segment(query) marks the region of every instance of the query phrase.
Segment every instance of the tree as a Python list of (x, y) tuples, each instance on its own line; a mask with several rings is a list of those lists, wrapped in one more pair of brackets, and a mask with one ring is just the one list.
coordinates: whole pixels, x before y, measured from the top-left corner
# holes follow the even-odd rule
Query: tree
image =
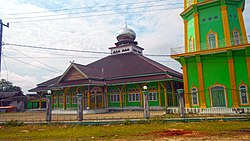
[(12, 82), (8, 81), (4, 79), (1, 79), (0, 84), (0, 92), (22, 92), (21, 88), (18, 86), (13, 85)]

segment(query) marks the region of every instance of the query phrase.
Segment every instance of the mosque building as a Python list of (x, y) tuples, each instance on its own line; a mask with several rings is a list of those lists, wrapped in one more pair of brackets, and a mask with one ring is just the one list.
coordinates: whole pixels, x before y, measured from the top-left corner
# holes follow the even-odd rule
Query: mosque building
[[(76, 94), (81, 93), (83, 96), (83, 105), (84, 109), (121, 109), (140, 108), (143, 106), (142, 89), (143, 86), (147, 86), (149, 91), (149, 106), (159, 108), (170, 107), (174, 107), (178, 106), (178, 101), (176, 93), (176, 89), (183, 88), (182, 78), (182, 74), (151, 59), (144, 56), (143, 53), (143, 48), (138, 46), (138, 42), (136, 40), (136, 33), (127, 26), (120, 30), (117, 39), (118, 41), (114, 47), (109, 48), (111, 51), (111, 55), (96, 61), (87, 65), (78, 64), (72, 62), (65, 72), (61, 75), (44, 82), (37, 85), (37, 87), (30, 90), (30, 92), (37, 92), (42, 97), (47, 94), (48, 89), (52, 91), (52, 107), (59, 109), (72, 109), (77, 108), (77, 101)], [(40, 100), (40, 105), (43, 103)]]
[(179, 48), (173, 48), (171, 57), (176, 60), (182, 65), (183, 75), (185, 103), (185, 108), (243, 108), (250, 107), (249, 93), (250, 81), (250, 43), (247, 36), (244, 22), (243, 13), (245, 6), (245, 0), (184, 0), (184, 11), (180, 14), (184, 21), (184, 29), (185, 47), (181, 52)]

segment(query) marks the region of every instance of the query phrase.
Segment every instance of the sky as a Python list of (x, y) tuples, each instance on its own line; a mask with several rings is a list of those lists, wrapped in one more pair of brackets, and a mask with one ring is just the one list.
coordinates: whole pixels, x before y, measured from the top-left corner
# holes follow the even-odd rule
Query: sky
[[(137, 33), (136, 40), (139, 46), (144, 48), (144, 54), (171, 54), (171, 48), (183, 47), (184, 43), (183, 26), (183, 21), (179, 15), (183, 10), (183, 0), (128, 0), (126, 1), (116, 0), (45, 0), (9, 0), (0, 0), (0, 17), (5, 25), (8, 21), (11, 26), (3, 28), (3, 42), (8, 44), (27, 45), (32, 47), (8, 45), (3, 45), (2, 60), (2, 67), (1, 78), (6, 79), (16, 85), (21, 87), (26, 95), (29, 89), (33, 88), (39, 83), (60, 75), (64, 73), (71, 61), (85, 65), (107, 56), (110, 51), (108, 48), (115, 46), (116, 38), (118, 31), (125, 26), (125, 23)], [(167, 56), (146, 56), (180, 72), (181, 72), (181, 67), (179, 63)], [(246, 0), (246, 8), (244, 12), (245, 24), (248, 33), (250, 34), (250, 1)], [(42, 47), (62, 49), (68, 49), (101, 52), (100, 53), (73, 52), (38, 49), (33, 47)]]

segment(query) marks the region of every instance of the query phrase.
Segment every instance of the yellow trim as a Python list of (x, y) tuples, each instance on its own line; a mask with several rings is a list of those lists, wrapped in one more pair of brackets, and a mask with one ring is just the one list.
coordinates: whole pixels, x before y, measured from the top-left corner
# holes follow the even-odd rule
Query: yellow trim
[(222, 48), (217, 48), (208, 50), (196, 51), (198, 52), (185, 53), (173, 55), (171, 55), (171, 59), (172, 58), (174, 59), (179, 58), (183, 56), (187, 57), (190, 56), (194, 56), (198, 54), (200, 55), (205, 54), (211, 53), (224, 52), (231, 49), (234, 50), (241, 49), (245, 49), (246, 46), (250, 45), (250, 43), (248, 44), (236, 46), (230, 46)]
[(188, 93), (188, 80), (187, 71), (187, 67), (188, 66), (184, 65), (182, 67), (183, 72), (183, 76), (184, 88), (184, 92), (185, 102), (185, 106), (186, 108), (190, 108), (190, 105)]
[(226, 46), (231, 46), (230, 35), (229, 24), (228, 20), (228, 16), (227, 7), (226, 6), (222, 6), (221, 8), (222, 18), (223, 25), (224, 29), (223, 27), (224, 31), (225, 43)]
[(200, 87), (200, 92), (201, 104), (201, 108), (206, 108), (205, 94), (204, 91), (204, 83), (203, 74), (202, 63), (197, 63), (198, 77), (198, 79)]
[(172, 96), (172, 101), (173, 105), (177, 104), (175, 102), (175, 93), (174, 88), (173, 81), (170, 81), (171, 88)]
[[(199, 96), (199, 92), (197, 87), (193, 86), (190, 90), (191, 96), (191, 102), (192, 100), (191, 105), (194, 106), (199, 106), (200, 105)], [(193, 91), (191, 90), (196, 89), (197, 97), (197, 104), (193, 104), (193, 94), (192, 96), (193, 92), (192, 94)]]
[(167, 90), (164, 86), (164, 94), (165, 100), (164, 98), (165, 102), (165, 106), (168, 106), (167, 95)]
[(160, 82), (158, 82), (158, 87), (157, 91), (158, 91), (159, 102), (159, 106), (162, 106), (161, 95), (160, 91), (161, 93), (160, 88)]
[(186, 0), (184, 0), (184, 11), (187, 7), (187, 5)]
[[(211, 49), (209, 42), (209, 36), (210, 34), (214, 34), (215, 36), (216, 47), (214, 48), (218, 48), (218, 36), (216, 32), (214, 32), (211, 28), (210, 30), (207, 34), (206, 37), (207, 41), (207, 45), (208, 49)], [(214, 49), (213, 47), (212, 49)]]
[(87, 94), (88, 96), (88, 107), (90, 110), (91, 106), (91, 100), (90, 89)]
[(228, 65), (229, 71), (230, 83), (232, 91), (233, 105), (234, 108), (238, 108), (239, 106), (237, 94), (235, 90), (236, 90), (236, 84), (235, 75), (234, 64), (234, 60), (232, 59), (228, 59)]
[(235, 27), (232, 32), (232, 36), (233, 38), (232, 38), (234, 42), (234, 46), (236, 46), (235, 37), (234, 37), (234, 33), (236, 30), (239, 38), (239, 44), (237, 45), (241, 44), (241, 42), (240, 31)]
[(63, 109), (66, 110), (67, 108), (66, 97), (67, 99), (67, 93), (70, 88), (71, 87), (67, 87), (64, 91), (63, 96)]
[(200, 51), (200, 35), (199, 22), (199, 18), (198, 13), (195, 13), (194, 16), (194, 21), (195, 31), (196, 45), (196, 51)]
[(188, 51), (188, 22), (186, 19), (184, 22), (184, 34), (185, 48), (185, 53), (189, 52)]
[(226, 86), (221, 84), (218, 84), (216, 81), (216, 84), (210, 86), (209, 88), (210, 100), (210, 104), (211, 108), (213, 108), (213, 104), (212, 100), (211, 89), (213, 87), (219, 86), (224, 87), (224, 91), (225, 101), (225, 105), (226, 103), (225, 107), (228, 107), (228, 100)]
[(72, 93), (70, 93), (69, 98), (70, 109), (71, 107), (72, 109)]
[(241, 8), (237, 8), (237, 11), (240, 25), (241, 31), (243, 38), (245, 44), (248, 43), (247, 34), (246, 35), (246, 30), (244, 22), (244, 19), (242, 13), (242, 9)]

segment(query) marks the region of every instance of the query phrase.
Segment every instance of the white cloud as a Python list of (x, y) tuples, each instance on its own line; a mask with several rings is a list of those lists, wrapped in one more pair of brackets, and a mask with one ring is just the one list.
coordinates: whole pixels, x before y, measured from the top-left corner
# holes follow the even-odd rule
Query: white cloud
[(27, 94), (27, 91), (32, 88), (36, 86), (36, 85), (39, 81), (34, 77), (26, 75), (20, 75), (14, 72), (2, 71), (1, 76), (1, 78), (5, 79), (13, 83), (13, 85), (15, 85), (21, 87), (23, 92), (25, 93), (23, 94)]

